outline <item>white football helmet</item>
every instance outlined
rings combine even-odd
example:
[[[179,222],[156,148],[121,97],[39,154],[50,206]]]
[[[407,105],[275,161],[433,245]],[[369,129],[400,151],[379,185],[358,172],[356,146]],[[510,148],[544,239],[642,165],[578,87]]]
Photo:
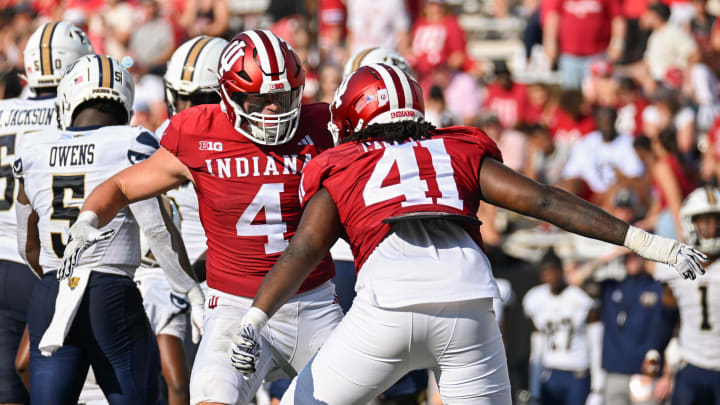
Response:
[[[127,114],[127,123],[129,123],[133,113],[132,108],[134,97],[134,84],[130,73],[118,62],[110,57],[99,55],[87,55],[77,60],[70,66],[58,85],[57,96],[55,102],[58,113],[58,118],[61,128],[65,129],[71,125],[76,111],[82,104],[95,99],[106,99],[114,101],[122,105]]]
[[[344,79],[354,71],[363,66],[379,63],[384,63],[398,67],[411,77],[414,77],[412,70],[409,64],[400,54],[393,50],[380,47],[369,47],[358,51],[344,64],[343,75]]]
[[[720,215],[720,189],[709,186],[695,189],[684,201],[680,211],[681,218],[685,239],[687,244],[698,249],[702,252],[709,255],[714,255],[720,253],[720,234],[713,238],[703,238],[700,234],[693,220],[697,215],[706,214],[716,214]]]
[[[188,97],[193,96],[198,99],[193,101],[193,105],[204,104],[215,104],[220,102],[218,87],[219,76],[217,70],[220,54],[229,41],[220,38],[205,36],[199,36],[189,40],[181,45],[173,54],[167,65],[167,69],[164,77],[166,100],[169,115],[171,116],[177,113],[176,102],[178,95]]]
[[[28,38],[24,53],[25,74],[30,88],[55,87],[70,64],[82,56],[95,53],[86,34],[79,28],[67,21],[46,23],[39,28]]]

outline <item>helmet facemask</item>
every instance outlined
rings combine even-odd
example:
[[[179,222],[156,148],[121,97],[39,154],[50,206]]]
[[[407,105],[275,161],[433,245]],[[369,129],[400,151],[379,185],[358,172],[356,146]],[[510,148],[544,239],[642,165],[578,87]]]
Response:
[[[303,85],[287,91],[261,94],[262,93],[253,93],[235,92],[228,94],[225,86],[221,86],[221,90],[224,94],[224,99],[234,111],[235,115],[234,126],[236,130],[256,143],[267,145],[277,145],[286,143],[294,136],[299,122]],[[270,113],[266,110],[270,106],[275,106],[276,111]]]
[[[173,89],[168,82],[165,82],[165,101],[168,112],[168,116],[172,117],[180,111],[177,104],[179,100],[188,101],[190,102],[190,106],[194,106],[208,104],[219,104],[222,98],[216,88],[209,88],[195,91],[190,93]]]
[[[695,247],[702,252],[710,256],[716,256],[720,254],[720,212],[715,211],[695,215],[690,218],[684,218],[683,225],[685,229],[686,242],[690,245]],[[702,226],[714,227],[713,237],[704,237],[701,232],[697,223],[699,221],[709,221],[711,222]]]

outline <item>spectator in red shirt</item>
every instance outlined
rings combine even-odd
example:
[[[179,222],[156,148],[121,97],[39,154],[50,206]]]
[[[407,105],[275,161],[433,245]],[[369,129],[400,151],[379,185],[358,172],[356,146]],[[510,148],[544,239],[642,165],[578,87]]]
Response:
[[[582,89],[585,99],[595,106],[616,107],[618,102],[617,97],[618,87],[618,83],[615,77],[613,77],[613,68],[609,61],[602,59],[598,59],[591,62],[590,67],[590,75],[584,80]]]
[[[683,237],[680,209],[683,201],[695,187],[682,164],[673,129],[669,128],[661,131],[658,137],[653,139],[641,136],[635,140],[634,147],[650,175],[654,192],[658,198],[653,198],[651,205],[644,219],[635,225],[645,229],[654,229],[655,233],[668,237],[675,237],[679,239]]]
[[[443,0],[426,0],[423,10],[423,14],[414,24],[411,35],[411,50],[408,59],[412,66],[418,80],[422,84],[430,75],[435,68],[441,65],[447,65],[453,69],[460,69],[466,64],[466,40],[464,32],[460,26],[456,17],[449,13]]]
[[[318,44],[321,52],[325,60],[329,59],[337,63],[342,63],[342,56],[343,44],[346,34],[346,28],[347,10],[343,0],[320,0],[318,4],[317,20],[318,28]]]
[[[642,114],[644,110],[649,104],[647,100],[641,95],[639,86],[636,81],[629,77],[624,77],[619,80],[618,93],[617,92],[618,103],[618,118],[616,124],[619,132],[632,134],[636,136],[642,133],[643,129],[643,123]]]
[[[541,124],[545,125],[549,122],[552,111],[550,103],[550,92],[546,84],[538,81],[539,82],[533,82],[528,85],[527,96],[528,103],[524,118],[526,124]]]
[[[561,147],[570,146],[576,141],[585,135],[595,130],[595,122],[591,112],[591,107],[583,97],[580,90],[570,89],[565,91],[560,95],[559,106],[554,113],[550,123],[550,132],[555,143]]]
[[[580,88],[583,79],[589,74],[589,64],[593,59],[604,58],[606,53],[608,58],[612,61],[617,61],[622,53],[624,37],[626,28],[624,19],[621,14],[621,5],[619,0],[545,0],[542,6],[543,18],[543,44],[546,52],[551,61],[558,60],[558,65],[562,74],[564,87]]]
[[[525,114],[527,107],[527,89],[525,85],[514,82],[510,71],[504,61],[496,61],[494,65],[494,70],[495,80],[487,88],[487,96],[485,100],[485,107],[496,114],[503,128],[508,129],[515,127],[519,123],[524,122]]]

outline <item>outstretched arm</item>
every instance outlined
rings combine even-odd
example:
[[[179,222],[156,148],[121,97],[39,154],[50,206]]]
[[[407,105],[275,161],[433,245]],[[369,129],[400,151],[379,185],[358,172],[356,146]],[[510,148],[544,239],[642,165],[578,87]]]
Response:
[[[163,192],[178,186],[188,180],[192,180],[192,176],[188,168],[175,156],[164,148],[160,148],[149,158],[118,173],[95,188],[85,201],[75,222],[71,227],[69,231],[71,239],[65,249],[63,260],[57,274],[58,279],[63,279],[69,277],[85,249],[97,242],[111,237],[115,230],[106,230],[102,232],[98,229],[108,224],[122,208],[131,203],[157,196]]]
[[[326,189],[322,189],[311,198],[305,209],[298,227],[287,248],[263,280],[257,293],[253,306],[262,310],[269,317],[282,305],[294,296],[307,276],[329,252],[330,248],[337,240],[341,231],[341,227],[337,208]]]
[[[672,265],[685,278],[695,279],[696,275],[706,273],[699,262],[707,260],[703,254],[674,240],[647,233],[609,214],[600,208],[571,194],[554,187],[538,183],[516,172],[494,159],[488,157],[483,160],[479,175],[479,183],[484,199],[491,203],[553,224],[565,230],[588,237],[627,247],[647,259]]]
[[[189,169],[174,155],[164,148],[160,148],[149,158],[118,173],[95,188],[85,201],[80,212],[91,211],[97,215],[97,227],[101,227],[107,224],[119,211],[130,203],[157,196],[170,189],[177,187],[188,180],[193,180]]]
[[[480,172],[480,186],[484,199],[490,203],[516,212],[549,222],[567,231],[619,245],[623,245],[629,225],[623,221],[612,216],[598,207],[572,194],[558,188],[536,182],[516,172],[494,159],[485,157]]]
[[[233,337],[230,353],[231,363],[237,371],[246,374],[254,373],[256,362],[260,355],[261,347],[260,334],[270,316],[295,294],[307,276],[328,253],[333,243],[338,239],[341,229],[338,211],[327,190],[323,188],[312,196],[304,211],[296,232],[286,249],[263,280],[259,288],[252,306],[243,317],[238,330]]]

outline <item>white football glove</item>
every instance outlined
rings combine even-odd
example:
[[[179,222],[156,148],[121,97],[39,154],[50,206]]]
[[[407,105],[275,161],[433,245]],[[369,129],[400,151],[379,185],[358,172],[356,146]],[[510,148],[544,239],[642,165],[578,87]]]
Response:
[[[233,367],[238,371],[244,374],[252,374],[256,371],[256,367],[261,351],[261,331],[267,321],[267,315],[261,310],[255,307],[251,308],[242,319],[238,330],[233,337],[230,349],[230,359]]]
[[[202,289],[198,283],[186,293],[191,305],[191,312],[190,314],[191,322],[192,342],[196,344],[200,342],[200,339],[203,333],[203,315],[205,299]]]
[[[111,238],[115,231],[111,230],[102,231],[97,228],[98,221],[97,216],[93,211],[83,211],[78,217],[76,221],[69,229],[69,242],[65,248],[63,258],[57,272],[57,279],[61,280],[71,276],[83,252],[96,243]]]
[[[675,240],[652,234],[631,225],[626,234],[624,245],[646,259],[671,265],[680,274],[683,279],[695,279],[698,273],[701,275],[706,273],[701,263],[708,260],[706,255],[691,247]]]
[[[701,263],[708,261],[707,256],[701,252],[685,244],[680,244],[680,248],[676,256],[676,263],[672,265],[679,274],[685,279],[690,279],[694,280],[696,278],[696,274],[705,275],[705,270]]]

